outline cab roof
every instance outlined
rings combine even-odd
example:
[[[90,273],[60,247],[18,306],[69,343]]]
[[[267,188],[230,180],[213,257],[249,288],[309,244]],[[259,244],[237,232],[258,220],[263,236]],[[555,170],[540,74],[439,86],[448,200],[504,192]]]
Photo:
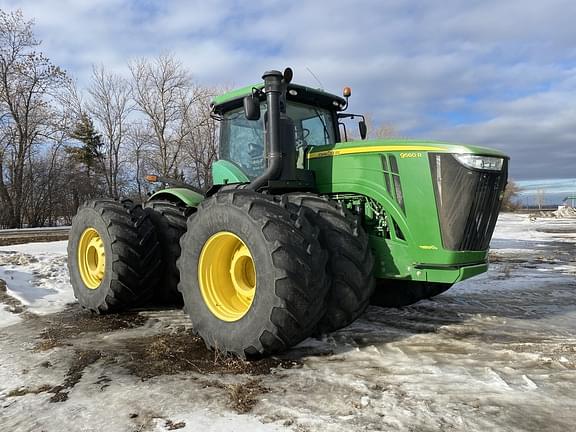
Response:
[[[287,99],[290,100],[334,110],[340,111],[344,109],[347,101],[343,98],[326,92],[322,90],[291,83],[288,87]],[[252,90],[256,89],[260,90],[264,88],[264,83],[259,83],[237,89],[216,97],[212,101],[211,106],[213,112],[220,114],[242,106],[243,98],[252,94]]]

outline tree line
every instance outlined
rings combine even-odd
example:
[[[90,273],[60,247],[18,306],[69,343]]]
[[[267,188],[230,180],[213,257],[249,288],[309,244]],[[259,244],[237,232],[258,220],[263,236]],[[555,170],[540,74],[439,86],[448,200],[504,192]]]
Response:
[[[202,86],[195,82],[189,71],[171,54],[133,60],[127,63],[128,73],[126,77],[95,64],[86,88],[80,88],[72,76],[50,61],[40,50],[41,43],[34,35],[32,21],[25,19],[21,11],[9,12],[0,10],[0,227],[44,226],[69,223],[80,203],[94,197],[130,197],[136,200],[143,200],[150,188],[142,180],[145,174],[151,173],[183,180],[202,188],[211,183],[210,166],[217,156],[217,122],[210,117],[209,102],[219,90]]]
[[[217,123],[210,115],[210,100],[223,90],[199,85],[178,59],[170,54],[128,61],[126,75],[120,75],[101,65],[94,65],[89,80],[82,89],[71,75],[55,64],[40,51],[41,42],[33,34],[33,21],[26,19],[20,11],[7,12],[0,9],[0,228],[36,227],[69,224],[79,205],[86,200],[97,197],[127,197],[143,202],[151,187],[142,180],[146,174],[157,174],[188,182],[200,188],[207,188],[211,183],[211,164],[217,157]],[[506,191],[503,208],[512,211],[518,204],[513,200],[519,189],[511,181]],[[379,128],[369,127],[371,138],[398,137],[393,127],[385,125]],[[371,116],[367,114],[367,123],[373,124]]]

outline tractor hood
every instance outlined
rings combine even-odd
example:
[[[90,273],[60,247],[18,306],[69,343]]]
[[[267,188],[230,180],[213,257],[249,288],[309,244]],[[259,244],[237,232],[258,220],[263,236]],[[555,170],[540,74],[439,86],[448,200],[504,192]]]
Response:
[[[308,155],[308,159],[312,159],[333,156],[356,154],[386,152],[398,152],[400,158],[414,158],[418,157],[418,153],[429,152],[435,152],[458,154],[470,154],[495,157],[508,158],[505,154],[495,149],[476,146],[437,141],[408,140],[388,139],[384,140],[353,141],[327,146],[319,146],[310,151]]]
[[[466,278],[485,270],[489,244],[499,211],[503,191],[506,184],[509,158],[502,152],[488,148],[435,141],[395,140],[355,141],[313,148],[307,155],[307,168],[314,172],[318,192],[349,201],[351,207],[366,202],[373,212],[373,227],[368,226],[373,249],[389,251],[379,255],[381,261],[375,265],[376,276],[382,278],[398,278],[449,283]]]

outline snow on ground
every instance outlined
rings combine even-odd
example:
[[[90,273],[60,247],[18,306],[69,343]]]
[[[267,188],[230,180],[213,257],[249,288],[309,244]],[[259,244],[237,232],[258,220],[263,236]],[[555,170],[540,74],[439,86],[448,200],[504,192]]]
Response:
[[[63,309],[67,303],[75,301],[68,279],[68,274],[66,264],[66,241],[45,243],[30,243],[26,244],[0,247],[0,278],[6,282],[7,293],[25,305],[29,311],[38,314],[45,314],[57,312]],[[0,327],[11,321],[6,318],[6,313],[1,313],[0,318]]]
[[[24,313],[0,312],[0,412],[0,430],[21,431],[43,430],[48,431],[163,431],[168,430],[197,431],[430,431],[434,430],[499,431],[568,431],[576,422],[576,220],[544,218],[532,220],[527,216],[505,214],[500,217],[492,244],[490,272],[458,284],[437,298],[400,309],[370,308],[364,316],[349,327],[319,339],[308,339],[283,356],[296,362],[262,370],[218,369],[225,361],[207,352],[209,371],[195,357],[202,344],[189,351],[188,321],[181,311],[152,311],[97,318],[65,305],[73,300],[65,269],[65,242],[0,247],[0,278],[7,282],[9,294],[22,302]],[[169,365],[177,365],[182,369],[170,370]]]

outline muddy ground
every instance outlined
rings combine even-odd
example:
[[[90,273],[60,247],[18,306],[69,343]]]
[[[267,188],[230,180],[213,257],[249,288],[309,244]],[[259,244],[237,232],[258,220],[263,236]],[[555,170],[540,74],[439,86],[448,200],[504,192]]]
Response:
[[[354,325],[318,339],[309,339],[280,357],[248,362],[224,357],[207,350],[201,340],[192,335],[187,317],[179,310],[150,310],[96,317],[72,303],[57,313],[39,314],[15,297],[0,282],[0,302],[20,320],[0,329],[0,430],[21,431],[101,431],[227,430],[356,431],[461,431],[568,431],[576,422],[576,221],[545,219],[530,222],[527,216],[506,216],[499,223],[491,254],[492,266],[489,273],[462,283],[434,299],[401,309],[370,308]]]

